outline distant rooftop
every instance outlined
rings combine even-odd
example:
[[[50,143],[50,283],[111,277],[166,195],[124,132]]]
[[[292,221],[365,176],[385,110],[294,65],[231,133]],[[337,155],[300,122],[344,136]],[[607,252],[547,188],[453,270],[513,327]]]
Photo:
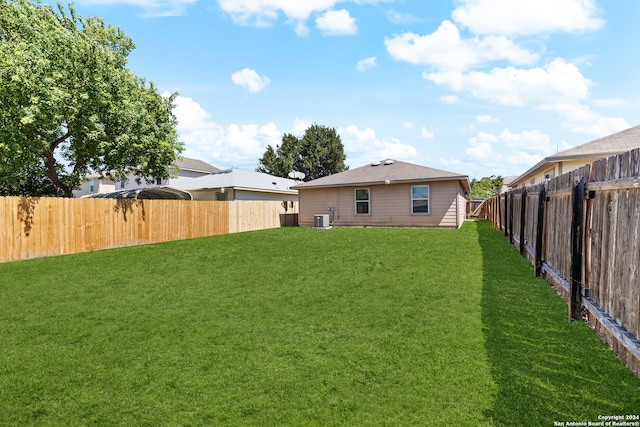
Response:
[[[310,181],[298,185],[293,188],[307,188],[364,185],[367,184],[378,184],[407,182],[428,181],[457,180],[465,182],[464,186],[469,192],[469,183],[468,176],[460,174],[390,159],[386,159],[368,164],[364,166]]]
[[[221,170],[201,160],[185,157],[180,160],[177,160],[173,163],[182,170],[186,170],[198,172],[213,173],[221,172]]]

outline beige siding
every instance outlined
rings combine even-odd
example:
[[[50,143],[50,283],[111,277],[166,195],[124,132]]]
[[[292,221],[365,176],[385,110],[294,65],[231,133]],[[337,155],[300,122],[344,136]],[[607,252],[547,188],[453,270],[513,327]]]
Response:
[[[299,189],[300,207],[299,222],[300,226],[314,226],[314,214],[329,214],[334,226],[414,226],[437,227],[457,227],[461,226],[460,214],[464,219],[464,207],[460,207],[459,196],[462,190],[458,181],[444,181],[436,182],[381,185],[362,187],[339,187],[316,189]],[[412,185],[430,185],[430,214],[411,214],[411,189]],[[370,188],[370,215],[355,215],[355,188]],[[334,212],[329,210],[335,208]]]

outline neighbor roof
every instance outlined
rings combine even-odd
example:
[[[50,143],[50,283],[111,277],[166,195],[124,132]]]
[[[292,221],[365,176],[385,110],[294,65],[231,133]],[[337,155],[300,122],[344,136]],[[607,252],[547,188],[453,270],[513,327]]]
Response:
[[[173,163],[182,170],[188,170],[198,172],[210,173],[221,172],[221,170],[201,160],[190,158],[185,157],[180,160],[177,160]]]
[[[389,159],[376,162],[374,162],[361,167],[349,170],[300,184],[293,187],[299,189],[362,185],[370,185],[387,184],[399,183],[432,181],[455,180],[461,181],[465,191],[470,192],[470,186],[468,176],[405,162]]]
[[[265,173],[235,169],[229,169],[200,177],[175,183],[175,187],[186,190],[200,190],[224,188],[233,188],[243,190],[256,190],[268,192],[273,192],[297,194],[297,190],[292,190],[291,187],[297,183],[295,180],[273,176]]]
[[[542,160],[512,181],[512,184],[518,183],[543,166],[550,163],[571,160],[577,160],[595,158],[603,158],[640,148],[640,124],[633,127],[586,143],[557,153]]]

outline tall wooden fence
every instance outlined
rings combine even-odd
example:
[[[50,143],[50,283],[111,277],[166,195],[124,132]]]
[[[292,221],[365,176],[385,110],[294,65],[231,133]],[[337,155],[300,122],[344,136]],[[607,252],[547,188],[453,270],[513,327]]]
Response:
[[[484,214],[534,266],[536,274],[544,276],[568,303],[570,319],[585,318],[634,373],[640,377],[640,283],[639,275],[640,255],[640,149],[598,161],[542,184],[516,189],[488,200],[484,206]]]
[[[0,197],[0,262],[74,253],[96,250],[193,238],[293,225],[297,225],[298,203],[273,201],[194,201],[110,199],[88,198],[83,199]]]

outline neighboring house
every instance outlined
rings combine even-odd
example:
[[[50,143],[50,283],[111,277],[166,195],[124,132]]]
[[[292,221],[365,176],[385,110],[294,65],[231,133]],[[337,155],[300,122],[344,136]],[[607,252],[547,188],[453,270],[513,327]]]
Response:
[[[259,172],[236,169],[232,169],[214,173],[194,179],[181,181],[171,186],[189,192],[195,200],[216,200],[220,201],[233,200],[259,200],[298,201],[298,191],[291,188],[299,182],[291,179],[282,178]]]
[[[466,214],[466,204],[465,195],[471,190],[468,176],[389,159],[303,183],[294,187],[299,193],[299,226],[314,226],[315,215],[329,214],[329,224],[339,226],[368,226],[459,227],[463,224]]]
[[[510,188],[515,188],[539,183],[561,175],[603,158],[640,148],[640,125],[603,137],[570,149],[559,152],[542,160],[510,183]]]
[[[98,173],[87,175],[87,180],[83,182],[79,190],[74,191],[74,197],[81,197],[93,194],[111,193],[116,191],[158,187],[163,186],[173,186],[177,183],[208,175],[212,173],[220,172],[220,169],[200,160],[189,158],[184,158],[175,162],[174,165],[179,169],[176,176],[153,183],[147,183],[143,178],[138,184],[134,176],[130,176],[126,181],[115,181]]]

